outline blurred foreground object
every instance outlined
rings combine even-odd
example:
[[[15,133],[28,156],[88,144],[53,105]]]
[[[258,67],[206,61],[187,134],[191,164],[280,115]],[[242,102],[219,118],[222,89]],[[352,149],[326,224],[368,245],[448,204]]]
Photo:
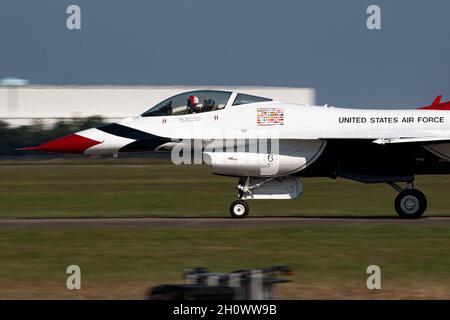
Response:
[[[291,269],[286,266],[275,266],[262,269],[247,269],[234,271],[230,273],[214,273],[202,268],[186,269],[183,275],[185,280],[185,284],[165,284],[157,286],[151,289],[148,296],[149,300],[268,300],[275,299],[275,284],[290,282],[290,280],[277,277],[280,275],[292,275]]]

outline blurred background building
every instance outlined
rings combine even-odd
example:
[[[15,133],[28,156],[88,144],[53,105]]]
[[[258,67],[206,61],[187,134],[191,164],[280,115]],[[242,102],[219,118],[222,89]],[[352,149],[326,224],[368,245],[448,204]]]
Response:
[[[154,105],[169,97],[182,92],[199,89],[216,89],[233,90],[270,98],[280,101],[304,104],[315,104],[315,92],[312,88],[264,87],[234,87],[182,86],[111,86],[89,85],[81,86],[27,85],[27,80],[8,78],[0,82],[0,119],[12,126],[32,124],[34,120],[40,120],[47,124],[51,124],[63,119],[84,118],[95,116],[101,116],[104,120],[113,121],[127,117],[139,115]]]
[[[237,91],[270,98],[279,101],[303,104],[315,104],[315,90],[310,88],[271,87],[257,86],[219,87],[205,86],[140,86],[68,85],[30,85],[28,80],[15,78],[7,78],[0,81],[0,159],[20,158],[35,159],[62,157],[62,155],[27,152],[16,150],[28,146],[34,146],[58,137],[109,122],[113,122],[127,117],[138,116],[153,106],[167,98],[182,92],[200,89],[212,89]]]

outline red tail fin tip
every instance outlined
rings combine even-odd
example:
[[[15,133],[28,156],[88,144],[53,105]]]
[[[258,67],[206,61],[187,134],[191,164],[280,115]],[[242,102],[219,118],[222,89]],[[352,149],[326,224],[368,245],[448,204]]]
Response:
[[[432,104],[428,106],[418,108],[418,109],[425,110],[443,110],[450,111],[450,101],[442,102],[441,103],[442,95],[438,95],[434,100]]]
[[[433,105],[439,105],[442,98],[442,95],[438,95],[438,97],[437,95],[432,104]]]

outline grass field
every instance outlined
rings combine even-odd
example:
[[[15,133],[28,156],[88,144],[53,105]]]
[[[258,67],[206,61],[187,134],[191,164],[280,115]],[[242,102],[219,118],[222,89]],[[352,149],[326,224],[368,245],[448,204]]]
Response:
[[[143,298],[148,288],[161,283],[180,283],[182,269],[199,266],[218,272],[228,272],[236,269],[288,265],[294,269],[293,282],[280,285],[278,298],[450,298],[450,224],[426,223],[426,219],[410,222],[374,219],[369,222],[310,223],[305,218],[305,223],[294,226],[270,226],[249,229],[237,221],[235,227],[221,228],[123,228],[0,228],[0,298],[125,298]],[[228,205],[235,199],[235,179],[211,175],[209,168],[204,166],[174,166],[161,163],[149,165],[144,161],[53,161],[30,165],[26,162],[19,165],[0,163],[0,218],[160,216],[164,217],[205,216],[228,217]],[[365,185],[345,180],[317,179],[304,179],[305,194],[297,200],[251,201],[251,216],[334,216],[338,215],[361,216],[396,216],[393,209],[394,190],[385,185]],[[450,215],[449,177],[443,176],[418,177],[415,185],[429,197],[428,215]],[[382,290],[374,292],[366,289],[366,267],[377,263],[382,269]],[[82,291],[66,290],[66,267],[75,263],[82,268]]]
[[[165,164],[146,165],[141,163],[130,165],[112,160],[107,166],[102,162],[75,162],[70,166],[57,164],[37,166],[0,166],[0,218],[23,217],[91,217],[152,216],[228,216],[228,205],[236,199],[236,179],[211,175],[210,167],[197,165],[185,166],[177,166]],[[304,179],[304,194],[296,200],[259,200],[250,202],[251,215],[389,215],[395,216],[392,202],[397,193],[387,185],[367,185],[341,179],[336,180],[321,178],[319,179]],[[449,205],[450,177],[446,176],[417,177],[416,186],[427,195],[429,202],[428,215],[450,215]]]
[[[448,228],[416,225],[357,225],[313,226],[307,224],[298,228],[231,229],[68,229],[0,230],[0,298],[143,298],[148,287],[162,283],[182,283],[181,272],[184,268],[201,266],[217,272],[284,264],[292,267],[295,272],[291,283],[278,285],[278,298],[445,298],[450,299],[450,235]],[[72,264],[80,265],[82,273],[82,291],[70,291],[66,289],[66,267]],[[374,292],[366,288],[366,267],[372,264],[380,265],[382,274],[382,290]]]

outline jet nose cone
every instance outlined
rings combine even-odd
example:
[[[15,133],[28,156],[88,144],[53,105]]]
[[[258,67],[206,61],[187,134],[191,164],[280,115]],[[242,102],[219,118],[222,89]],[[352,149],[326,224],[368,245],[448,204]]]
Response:
[[[91,139],[75,134],[69,134],[71,135],[64,136],[40,145],[36,147],[25,148],[22,150],[34,150],[50,152],[65,153],[82,154],[86,150],[91,147],[101,143],[102,142]]]

